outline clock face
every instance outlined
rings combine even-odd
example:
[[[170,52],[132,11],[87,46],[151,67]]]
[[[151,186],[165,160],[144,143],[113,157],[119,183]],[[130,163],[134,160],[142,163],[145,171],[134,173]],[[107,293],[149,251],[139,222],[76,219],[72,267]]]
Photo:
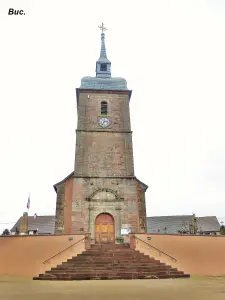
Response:
[[[105,128],[105,127],[109,126],[110,123],[108,118],[100,118],[99,120],[99,124],[100,126]]]

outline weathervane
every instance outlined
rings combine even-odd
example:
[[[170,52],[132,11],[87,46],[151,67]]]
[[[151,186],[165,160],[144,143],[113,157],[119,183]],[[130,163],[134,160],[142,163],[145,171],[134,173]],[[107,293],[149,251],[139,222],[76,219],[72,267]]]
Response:
[[[99,26],[97,26],[101,29],[102,33],[108,29],[105,27],[104,26],[103,21],[102,24]]]

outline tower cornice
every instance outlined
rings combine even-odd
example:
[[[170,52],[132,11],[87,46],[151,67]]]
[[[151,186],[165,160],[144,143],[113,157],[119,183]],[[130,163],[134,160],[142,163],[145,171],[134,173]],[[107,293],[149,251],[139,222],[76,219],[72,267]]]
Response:
[[[76,93],[77,105],[78,107],[79,101],[79,97],[80,93],[91,93],[89,94],[93,93],[108,94],[124,94],[124,95],[128,94],[129,98],[129,102],[132,94],[132,90],[105,90],[97,89],[99,90],[95,89],[86,89],[76,88]]]

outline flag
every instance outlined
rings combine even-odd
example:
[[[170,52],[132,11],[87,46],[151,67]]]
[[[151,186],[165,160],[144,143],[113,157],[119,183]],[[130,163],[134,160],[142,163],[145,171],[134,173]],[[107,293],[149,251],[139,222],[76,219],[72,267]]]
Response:
[[[31,208],[30,207],[30,195],[28,196],[27,209]]]

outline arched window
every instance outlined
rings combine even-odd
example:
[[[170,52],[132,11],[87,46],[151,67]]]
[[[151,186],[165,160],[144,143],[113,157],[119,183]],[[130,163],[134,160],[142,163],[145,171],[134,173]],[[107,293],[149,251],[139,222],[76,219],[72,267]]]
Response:
[[[107,115],[108,113],[108,105],[106,101],[102,101],[101,104],[101,115]]]

